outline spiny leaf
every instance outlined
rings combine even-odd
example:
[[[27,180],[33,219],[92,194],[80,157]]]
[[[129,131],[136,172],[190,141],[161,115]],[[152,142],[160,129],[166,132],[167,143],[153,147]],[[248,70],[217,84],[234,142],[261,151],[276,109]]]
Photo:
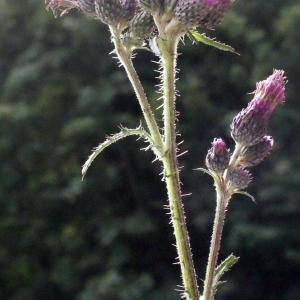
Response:
[[[237,262],[239,258],[231,254],[231,255],[226,258],[215,270],[215,272],[213,284],[212,288],[213,288],[213,296],[214,295],[215,295],[217,288],[218,285],[222,283],[220,280],[220,279],[224,274],[226,272]],[[214,296],[212,298],[212,300],[214,299]]]
[[[88,169],[96,157],[106,148],[119,140],[131,135],[137,135],[147,140],[150,144],[151,145],[153,145],[153,142],[151,136],[140,126],[135,129],[131,129],[124,127],[120,127],[121,131],[120,132],[110,136],[107,136],[105,141],[97,146],[93,151],[93,152],[85,163],[82,168],[82,181]]]
[[[213,39],[206,36],[204,35],[206,34],[201,34],[196,31],[189,31],[190,34],[193,40],[194,40],[197,42],[201,42],[210,46],[212,46],[221,50],[225,51],[229,51],[235,53],[239,55],[235,50],[235,49],[230,46],[223,43],[217,41]]]

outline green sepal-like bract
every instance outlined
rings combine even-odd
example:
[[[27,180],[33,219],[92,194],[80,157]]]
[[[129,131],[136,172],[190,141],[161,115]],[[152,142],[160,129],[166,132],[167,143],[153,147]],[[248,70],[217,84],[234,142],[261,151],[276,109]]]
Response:
[[[218,49],[225,51],[229,51],[239,55],[235,50],[234,48],[230,46],[223,43],[217,41],[213,39],[208,37],[204,34],[201,34],[194,30],[192,30],[188,32],[191,39],[195,41],[196,42],[201,42],[207,45],[212,46]]]

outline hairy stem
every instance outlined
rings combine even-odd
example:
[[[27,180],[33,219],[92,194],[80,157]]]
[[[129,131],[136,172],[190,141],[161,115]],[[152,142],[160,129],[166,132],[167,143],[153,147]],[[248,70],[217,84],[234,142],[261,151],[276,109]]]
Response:
[[[165,154],[162,158],[164,169],[164,174],[167,188],[172,225],[173,224],[179,261],[181,270],[184,288],[184,295],[187,300],[199,300],[199,293],[197,283],[197,278],[195,272],[186,224],[184,210],[181,196],[179,170],[178,166],[177,155],[176,130],[175,90],[175,80],[177,53],[178,38],[173,38],[166,41],[159,39],[158,43],[162,53],[161,60],[163,71],[163,75],[164,113],[164,134],[165,132],[164,144]]]
[[[144,117],[154,144],[152,149],[157,156],[160,157],[162,156],[163,141],[157,124],[149,103],[148,100],[138,76],[132,63],[131,56],[132,55],[131,51],[127,51],[122,45],[115,32],[114,28],[110,27],[112,35],[112,39],[115,47],[115,52],[124,68],[131,83],[135,92],[142,110]]]
[[[177,158],[176,128],[175,125],[176,121],[175,100],[175,71],[177,55],[177,47],[179,38],[175,38],[169,39],[170,42],[165,45],[163,40],[160,39],[160,47],[162,51],[162,55],[161,60],[163,68],[164,113],[164,130],[165,136],[163,141],[149,103],[147,99],[140,81],[133,66],[131,59],[131,52],[126,50],[115,36],[119,36],[115,29],[110,27],[112,33],[115,52],[125,69],[139,101],[141,107],[151,136],[155,146],[153,149],[155,154],[161,158],[164,166],[164,174],[167,187],[171,217],[175,235],[178,255],[180,264],[184,287],[184,294],[187,300],[199,300],[199,295],[196,276],[189,242],[189,238],[186,226],[185,217],[181,196],[179,172]]]
[[[214,223],[213,231],[208,262],[206,271],[206,275],[204,285],[203,299],[204,300],[211,300],[213,295],[213,284],[215,272],[216,265],[217,263],[220,246],[225,217],[227,204],[230,197],[226,190],[226,185],[223,179],[220,183],[216,183],[217,201]]]

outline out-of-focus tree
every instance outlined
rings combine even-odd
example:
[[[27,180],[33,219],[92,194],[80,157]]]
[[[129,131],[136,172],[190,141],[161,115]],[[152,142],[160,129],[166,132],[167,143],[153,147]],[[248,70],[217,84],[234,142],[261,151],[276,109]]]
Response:
[[[0,3],[0,257],[0,299],[34,299],[65,300],[118,299],[122,300],[155,299],[160,300],[177,299],[176,284],[180,284],[178,267],[173,265],[175,254],[169,220],[163,209],[167,197],[158,173],[162,172],[157,164],[150,164],[152,157],[150,152],[138,151],[134,137],[112,147],[99,157],[82,183],[80,176],[80,170],[91,149],[104,139],[105,135],[116,131],[119,124],[134,127],[140,123],[141,114],[133,92],[123,71],[109,55],[112,48],[107,30],[100,22],[86,18],[75,10],[57,20],[46,10],[43,1],[31,0],[5,0]],[[255,82],[269,75],[273,68],[284,69],[289,79],[286,91],[287,102],[282,109],[275,112],[268,129],[276,142],[271,155],[256,170],[251,192],[257,200],[257,205],[242,196],[236,196],[231,200],[221,254],[233,252],[242,259],[225,278],[229,281],[220,288],[219,299],[298,299],[300,282],[300,211],[299,182],[300,108],[298,104],[300,85],[300,31],[300,4],[295,0],[250,1],[236,0],[230,9],[223,24],[213,33],[218,39],[232,45],[242,56],[234,55],[201,45],[193,45],[187,40],[180,47],[179,67],[181,71],[178,84],[181,96],[178,101],[179,120],[178,127],[184,142],[180,149],[189,153],[181,157],[183,192],[193,194],[185,199],[187,219],[199,282],[204,275],[215,203],[211,179],[192,170],[204,165],[204,158],[213,138],[220,135],[229,143],[229,125],[233,116],[251,99],[245,94],[255,90]],[[139,51],[134,61],[153,106],[159,106],[158,97],[152,88],[158,82],[153,71],[155,56],[145,51]],[[138,141],[140,149],[144,146],[142,141]]]

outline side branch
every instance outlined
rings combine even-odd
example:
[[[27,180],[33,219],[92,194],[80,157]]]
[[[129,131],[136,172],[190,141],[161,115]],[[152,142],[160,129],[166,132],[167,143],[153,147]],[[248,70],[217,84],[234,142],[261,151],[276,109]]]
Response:
[[[112,34],[113,38],[112,38],[115,48],[115,52],[124,68],[131,83],[138,99],[140,105],[148,128],[154,144],[158,146],[153,149],[156,156],[161,157],[163,154],[162,150],[163,146],[163,141],[157,124],[150,105],[147,98],[142,85],[138,76],[132,63],[131,57],[132,55],[131,50],[129,51],[121,44],[120,39],[116,37],[112,27],[110,27]]]

